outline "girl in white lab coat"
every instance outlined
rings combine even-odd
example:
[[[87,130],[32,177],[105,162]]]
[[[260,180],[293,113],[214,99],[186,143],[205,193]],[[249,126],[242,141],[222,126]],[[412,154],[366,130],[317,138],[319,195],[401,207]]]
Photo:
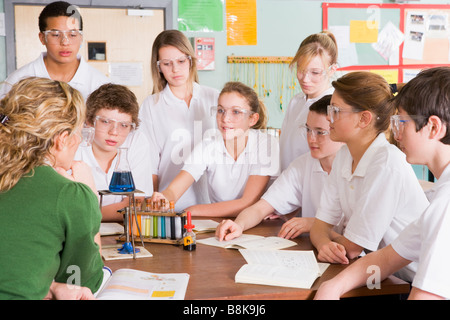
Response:
[[[206,177],[211,204],[196,204],[185,209],[195,216],[236,216],[240,211],[256,202],[262,195],[271,176],[279,175],[279,152],[278,143],[275,137],[259,129],[264,129],[267,121],[265,107],[252,88],[238,82],[231,82],[226,84],[220,94],[217,107],[213,107],[212,110],[216,118],[218,130],[214,131],[197,146],[186,162],[182,170],[169,185],[166,189],[153,195],[153,201],[157,201],[161,198],[177,201],[190,186],[204,174]]]
[[[392,95],[389,85],[381,76],[370,72],[351,72],[333,82],[334,90],[328,112],[328,118],[330,122],[330,139],[346,143],[337,154],[328,180],[323,191],[318,211],[310,234],[311,240],[318,251],[318,259],[322,261],[347,264],[349,260],[358,256],[364,251],[374,251],[390,244],[407,225],[418,217],[428,204],[426,197],[412,168],[406,161],[405,156],[398,148],[387,141],[385,132],[388,128],[393,110],[389,103]],[[401,278],[409,281],[414,273],[414,266],[410,265]],[[345,228],[342,234],[337,234],[332,228],[338,223],[343,224]]]

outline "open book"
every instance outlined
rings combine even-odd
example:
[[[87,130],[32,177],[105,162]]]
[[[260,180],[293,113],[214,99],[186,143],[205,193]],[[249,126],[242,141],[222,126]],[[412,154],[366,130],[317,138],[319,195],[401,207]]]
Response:
[[[195,226],[193,230],[193,231],[197,233],[214,232],[219,224],[219,223],[213,220],[192,220],[192,222]]]
[[[197,244],[198,243],[230,249],[253,249],[257,248],[270,249],[281,249],[289,247],[296,245],[296,242],[282,238],[278,237],[266,237],[255,235],[244,234],[239,237],[228,241],[220,241],[214,237],[203,239],[197,240]]]
[[[322,275],[330,264],[317,262],[313,251],[281,250],[251,250],[239,249],[240,252],[247,262],[235,275],[235,282],[240,283],[244,283],[268,285],[309,289],[317,278]]]
[[[189,274],[182,273],[168,274],[158,274],[130,269],[119,269],[113,273],[96,294],[96,298],[100,300],[183,300],[186,292],[189,279]]]

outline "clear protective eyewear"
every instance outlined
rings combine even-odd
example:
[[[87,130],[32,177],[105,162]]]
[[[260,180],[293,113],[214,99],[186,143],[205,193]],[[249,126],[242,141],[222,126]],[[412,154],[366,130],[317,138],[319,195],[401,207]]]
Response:
[[[326,71],[318,68],[314,68],[305,70],[297,70],[297,77],[299,80],[303,79],[308,76],[309,79],[313,82],[320,82],[331,68],[333,67],[329,66]]]
[[[68,43],[73,43],[79,41],[82,37],[83,34],[81,30],[73,29],[74,30],[69,30],[65,31],[61,30],[52,30],[42,31],[45,36],[46,42],[50,44],[60,44],[63,40],[67,39]]]
[[[300,128],[301,129],[306,131],[307,136],[310,136],[314,138],[315,139],[322,139],[326,137],[326,136],[330,134],[330,132],[326,130],[320,129],[314,129],[305,124],[306,125],[301,125]]]
[[[339,107],[332,105],[328,105],[327,108],[327,114],[329,118],[331,123],[333,123],[337,120],[339,120],[341,112],[342,113],[355,113],[363,111],[361,110],[343,110]]]
[[[420,115],[394,115],[390,117],[391,129],[394,135],[394,138],[397,139],[399,138],[400,134],[402,134],[404,130],[405,125],[409,122],[411,121],[420,120],[426,119],[427,117]]]
[[[91,146],[95,135],[95,130],[93,127],[85,126],[84,126],[81,131],[81,133],[80,140],[81,138],[80,146],[83,147],[87,147]]]
[[[161,72],[161,69],[169,69],[173,68],[174,64],[181,68],[186,68],[190,67],[191,63],[191,57],[187,55],[183,55],[183,56],[173,59],[164,59],[157,61],[157,65],[160,72]]]
[[[97,130],[103,132],[108,132],[113,129],[118,131],[117,132],[121,135],[126,135],[136,128],[136,124],[131,122],[118,121],[114,119],[108,119],[100,116],[96,116],[95,119],[94,124],[95,130]]]
[[[232,122],[236,122],[241,120],[243,119],[245,115],[251,115],[255,113],[255,112],[246,109],[235,107],[229,108],[227,111],[227,109],[220,106],[214,106],[212,107],[211,108],[211,115],[218,117],[221,117],[229,115],[231,119]]]

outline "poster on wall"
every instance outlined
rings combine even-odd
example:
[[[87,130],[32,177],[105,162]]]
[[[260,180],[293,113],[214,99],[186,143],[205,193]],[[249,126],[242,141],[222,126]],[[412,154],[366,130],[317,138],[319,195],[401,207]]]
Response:
[[[195,51],[195,55],[197,60],[197,70],[215,70],[215,39],[211,37],[206,38],[202,37],[196,38],[193,39],[193,46]]]
[[[227,0],[226,4],[227,46],[244,45],[257,45],[257,15],[256,0]]]
[[[223,0],[178,0],[178,29],[181,31],[200,31],[204,32],[223,31]]]

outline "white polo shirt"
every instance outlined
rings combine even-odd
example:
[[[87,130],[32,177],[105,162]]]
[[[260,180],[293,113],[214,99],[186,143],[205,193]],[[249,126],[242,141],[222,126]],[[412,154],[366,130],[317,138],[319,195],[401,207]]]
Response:
[[[194,146],[202,141],[204,133],[216,127],[216,117],[211,115],[210,109],[218,103],[218,90],[194,83],[193,94],[189,108],[185,101],[178,98],[174,95],[168,86],[160,93],[147,97],[140,109],[141,128],[146,135],[150,143],[151,149],[152,163],[156,166],[154,172],[158,175],[159,183],[159,191],[164,190],[176,176],[179,172]],[[175,210],[180,211],[190,206],[208,201],[206,182],[202,179],[190,187],[176,203]]]
[[[406,228],[392,244],[395,251],[404,258],[413,261],[418,262],[418,268],[412,285],[422,290],[450,299],[450,279],[448,276],[448,266],[450,261],[450,257],[448,248],[450,241],[450,165],[447,166],[442,175],[434,185],[427,193],[430,204],[423,214]]]
[[[208,139],[204,139],[202,143],[196,146],[191,155],[186,161],[183,169],[191,174],[196,181],[205,173],[207,178],[208,190],[210,201],[213,203],[237,199],[242,197],[248,179],[250,175],[269,176],[277,176],[279,173],[279,147],[277,138],[261,130],[249,129],[247,144],[244,150],[239,156],[236,161],[230,156],[226,149],[222,136],[218,131]]]
[[[85,101],[90,94],[103,84],[111,82],[109,78],[99,71],[88,64],[80,54],[76,58],[81,61],[75,74],[68,84],[79,91],[83,96]],[[0,88],[0,100],[10,90],[13,85],[22,79],[28,77],[38,77],[51,79],[44,62],[44,57],[48,54],[44,51],[37,59],[27,64],[10,74]]]
[[[387,141],[385,136],[382,132],[368,148],[361,159],[354,173],[351,172],[353,160],[346,144],[339,150],[334,160],[330,175],[323,191],[319,208],[315,217],[329,224],[336,225],[343,217],[344,235],[347,239],[368,250],[374,251],[391,243],[409,223],[418,218],[428,205],[428,201],[410,164],[406,162],[405,155],[398,148]]]
[[[281,174],[262,197],[265,200],[273,207],[278,214],[288,214],[296,210],[301,207],[301,217],[315,217],[318,206],[319,208],[321,194],[329,173],[323,170],[319,160],[312,157],[310,151],[296,158]]]
[[[281,171],[284,171],[288,167],[291,162],[301,155],[309,152],[309,148],[305,131],[300,129],[300,126],[305,124],[307,120],[307,116],[309,112],[309,107],[316,101],[326,95],[334,93],[334,88],[330,87],[315,98],[309,99],[302,93],[295,95],[291,100],[287,108],[282,124],[280,136],[280,159]]]
[[[145,196],[150,197],[153,193],[152,167],[150,160],[150,150],[149,143],[145,135],[137,129],[133,135],[129,135],[121,147],[128,147],[128,159],[136,189],[143,191],[145,194],[135,194],[135,196]],[[97,190],[108,190],[118,157],[117,154],[113,161],[107,173],[106,173],[101,169],[94,155],[91,147],[79,147],[75,156],[75,160],[81,160],[88,164],[91,167]],[[122,196],[106,195],[108,196],[103,196],[102,204],[103,206],[108,205],[122,201]]]

